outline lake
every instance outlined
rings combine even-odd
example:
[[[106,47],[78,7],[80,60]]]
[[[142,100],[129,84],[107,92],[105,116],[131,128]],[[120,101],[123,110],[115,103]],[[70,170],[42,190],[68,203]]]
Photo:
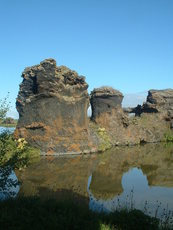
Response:
[[[160,216],[165,208],[173,211],[173,145],[166,146],[162,144],[146,144],[148,145],[140,146],[119,148],[115,148],[100,154],[96,154],[80,156],[66,157],[42,157],[40,161],[34,164],[23,171],[15,171],[18,178],[22,183],[18,196],[33,196],[37,195],[44,196],[53,196],[58,199],[73,194],[87,198],[90,209],[97,211],[101,211],[110,212],[125,206],[129,208],[134,207],[145,211],[155,216],[156,209]]]
[[[38,195],[44,197],[53,197],[57,199],[67,198],[72,195],[80,199],[84,198],[92,210],[99,211],[110,212],[123,207],[131,208],[134,207],[142,210],[151,215],[155,215],[156,211],[159,217],[167,210],[173,211],[173,145],[167,145],[160,143],[158,144],[147,144],[142,146],[126,147],[117,147],[103,153],[77,156],[70,156],[52,157],[54,156],[41,157],[40,161],[31,165],[26,170],[12,172],[14,179],[16,175],[21,184],[19,189],[17,185],[16,191],[16,195],[21,196],[34,196]]]
[[[7,131],[11,133],[13,133],[15,129],[15,127],[1,127],[0,125],[0,133],[4,132],[2,131]]]

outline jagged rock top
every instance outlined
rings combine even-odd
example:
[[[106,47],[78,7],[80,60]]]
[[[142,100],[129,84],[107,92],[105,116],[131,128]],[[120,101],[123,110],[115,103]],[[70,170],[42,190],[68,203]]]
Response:
[[[169,120],[173,118],[173,89],[157,90],[156,90],[153,89],[148,91],[147,101],[143,103],[143,106],[139,105],[135,108],[131,109],[133,113],[134,111],[137,116],[142,114],[143,113],[158,113],[158,112],[162,113],[166,113],[168,114],[167,117],[165,116],[167,120]]]
[[[56,66],[56,61],[50,58],[43,61],[38,65],[33,66],[26,68],[22,74],[23,80],[21,84],[16,103],[16,107],[19,114],[19,118],[15,134],[15,138],[25,138],[28,143],[41,149],[45,153],[60,153],[73,152],[78,153],[91,148],[87,146],[88,134],[88,122],[87,111],[89,104],[88,86],[83,76],[79,76],[76,72],[64,66]]]
[[[152,103],[150,104],[154,104],[161,105],[167,103],[165,104],[169,103],[167,104],[173,104],[173,89],[157,90],[152,90],[154,89],[150,90],[149,90],[147,98],[147,102]]]
[[[123,97],[123,95],[120,91],[116,90],[111,87],[101,87],[99,88],[95,88],[91,93],[91,97],[112,97],[114,96]]]
[[[71,85],[75,85],[79,84],[81,86],[89,87],[85,81],[85,77],[84,76],[80,76],[74,71],[65,66],[61,66],[57,67],[56,65],[56,61],[54,59],[50,58],[48,59],[43,60],[45,61],[40,62],[40,64],[25,68],[24,72],[22,73],[22,77],[25,79],[37,77],[37,74],[41,74],[50,79],[53,78],[57,78],[62,81],[62,83]]]
[[[65,66],[56,66],[56,61],[51,58],[43,60],[40,64],[25,68],[24,72],[22,73],[23,81],[20,86],[19,94],[17,99],[18,103],[25,103],[27,99],[29,101],[39,97],[46,97],[55,96],[60,97],[64,100],[72,101],[76,98],[83,97],[88,97],[88,93],[87,91],[88,85],[85,81],[85,77],[79,75],[74,71],[70,69]]]

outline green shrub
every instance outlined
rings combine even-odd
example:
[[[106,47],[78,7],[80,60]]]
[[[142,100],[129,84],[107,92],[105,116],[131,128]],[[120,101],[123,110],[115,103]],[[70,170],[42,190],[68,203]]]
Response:
[[[0,136],[0,193],[3,194],[3,197],[12,197],[15,195],[13,191],[8,188],[15,187],[19,184],[18,179],[14,179],[9,176],[12,175],[12,170],[15,169],[20,169],[24,168],[28,165],[34,161],[39,159],[40,154],[38,149],[29,146],[27,142],[23,139],[15,140],[12,135],[7,132],[3,132]]]
[[[4,167],[9,166],[13,169],[18,169],[26,167],[29,164],[39,158],[40,154],[40,152],[39,150],[28,145],[28,143],[23,139],[16,140],[14,139],[12,134],[10,134],[7,132],[2,132],[4,133],[0,134],[0,167]]]
[[[99,137],[101,141],[101,142],[98,149],[100,153],[101,152],[102,152],[106,150],[111,148],[112,147],[111,143],[110,138],[107,133],[105,128],[98,128],[97,132]]]

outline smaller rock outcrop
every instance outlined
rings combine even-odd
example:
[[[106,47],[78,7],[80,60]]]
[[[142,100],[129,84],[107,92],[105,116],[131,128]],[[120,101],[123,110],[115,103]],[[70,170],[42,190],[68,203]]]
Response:
[[[96,89],[91,93],[91,97],[90,101],[92,108],[93,112],[92,116],[92,120],[102,129],[104,128],[104,135],[102,134],[101,138],[104,139],[101,143],[105,143],[106,147],[110,145],[131,145],[141,143],[158,142],[164,139],[165,133],[169,131],[172,126],[172,118],[173,90],[150,90],[147,99],[146,103],[133,108],[122,109],[121,104],[123,96],[120,92],[111,88],[106,88],[102,88]],[[135,113],[136,117],[128,116],[128,113]],[[102,138],[103,136],[107,138]]]
[[[123,98],[123,94],[117,90],[114,89],[110,87],[100,87],[102,88],[94,89],[91,93],[91,97],[90,101],[92,109],[92,119],[98,127],[98,135],[102,140],[101,149],[104,149],[104,144],[107,148],[107,146],[118,145],[124,145],[131,142],[136,143],[134,139],[134,136],[129,129],[129,120],[127,115],[123,110],[121,105]]]
[[[133,110],[137,116],[139,116],[143,113],[160,113],[164,116],[166,120],[171,121],[173,118],[173,90],[171,89],[167,89],[163,90],[149,90],[148,92],[147,101],[141,106],[139,105],[135,108]]]
[[[123,94],[117,90],[114,89],[110,87],[103,87],[95,89],[91,92],[91,97],[90,101],[92,110],[92,120],[96,120],[97,117],[105,113],[111,113],[112,109],[120,108],[123,98]]]

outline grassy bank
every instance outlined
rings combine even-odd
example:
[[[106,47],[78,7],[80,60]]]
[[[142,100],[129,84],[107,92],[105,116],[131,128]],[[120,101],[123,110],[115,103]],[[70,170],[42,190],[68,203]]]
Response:
[[[13,128],[14,127],[15,128],[17,124],[6,124],[0,123],[0,127],[5,127],[9,128],[12,127]]]
[[[109,215],[101,213],[94,213],[88,209],[88,205],[83,202],[78,203],[75,200],[57,201],[53,199],[47,199],[33,198],[21,198],[0,202],[0,223],[1,229],[16,229],[33,229],[31,230],[39,229],[43,230],[46,229],[57,230],[61,229],[65,230],[69,229],[70,230],[74,229],[79,230],[89,230],[120,229],[127,229],[132,230],[136,229],[145,230],[157,230],[159,229],[159,222],[156,218],[152,218],[146,215],[142,212],[138,210],[126,211],[128,210],[117,211]],[[167,229],[165,228],[160,228],[161,229]]]

